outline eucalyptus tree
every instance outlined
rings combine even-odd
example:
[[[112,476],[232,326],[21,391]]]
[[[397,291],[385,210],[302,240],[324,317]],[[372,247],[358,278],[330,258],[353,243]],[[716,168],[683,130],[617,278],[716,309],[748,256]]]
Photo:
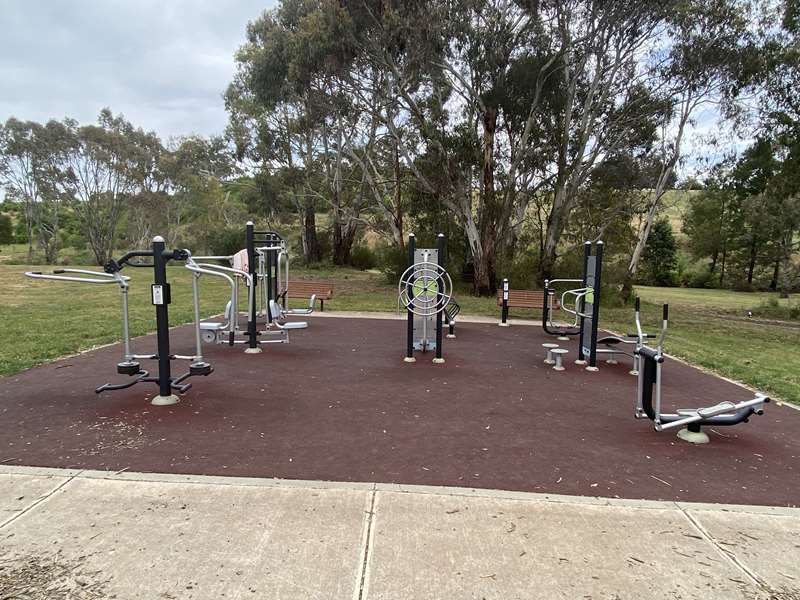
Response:
[[[28,241],[28,260],[32,261],[34,239],[38,242],[47,263],[55,263],[58,257],[60,219],[64,202],[70,201],[65,187],[66,179],[65,164],[68,145],[66,126],[55,121],[50,121],[44,125],[30,121],[24,122],[11,118],[0,129],[0,181],[10,196],[22,202]]]
[[[661,162],[660,172],[654,184],[651,195],[628,266],[623,286],[623,297],[628,296],[663,197],[684,153],[684,140],[686,131],[699,109],[712,105],[731,105],[740,91],[738,80],[754,61],[757,46],[750,30],[751,20],[747,3],[735,0],[692,1],[676,3],[669,19],[664,45],[657,47],[653,58],[664,57],[660,67],[663,71],[665,106],[656,154]]]
[[[104,264],[110,259],[118,238],[118,225],[129,200],[141,186],[150,163],[143,140],[152,135],[136,129],[120,115],[114,116],[109,109],[103,109],[98,118],[98,124],[80,126],[74,121],[65,121],[70,137],[65,163],[69,178],[70,193],[75,197],[75,210],[79,218],[83,232],[98,264]]]
[[[320,245],[317,238],[315,196],[309,187],[320,151],[319,123],[325,116],[325,106],[314,79],[304,71],[304,42],[302,32],[305,3],[301,0],[287,0],[276,10],[265,13],[247,26],[247,41],[236,54],[237,72],[226,93],[226,106],[231,116],[230,136],[236,141],[238,158],[251,160],[255,170],[285,171],[293,183],[286,194],[295,206],[302,221],[302,241],[306,262],[313,262],[321,259]]]

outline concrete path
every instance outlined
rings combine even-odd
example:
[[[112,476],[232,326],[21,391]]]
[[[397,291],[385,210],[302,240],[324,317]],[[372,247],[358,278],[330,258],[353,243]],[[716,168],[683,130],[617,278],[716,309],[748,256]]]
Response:
[[[0,466],[0,598],[51,599],[130,598],[165,599],[270,598],[305,599],[645,599],[800,599],[800,509],[741,507],[613,500],[452,488],[98,472]]]

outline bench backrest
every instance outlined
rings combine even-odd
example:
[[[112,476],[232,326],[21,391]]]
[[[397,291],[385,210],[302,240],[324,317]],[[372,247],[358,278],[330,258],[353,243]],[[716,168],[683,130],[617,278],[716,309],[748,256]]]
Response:
[[[333,298],[333,285],[325,282],[305,281],[291,281],[289,284],[289,297],[294,298],[308,298],[312,295],[316,295],[318,299],[328,300]]]
[[[508,307],[527,308],[543,308],[544,298],[544,292],[541,290],[509,290]],[[499,289],[497,293],[497,305],[502,307],[503,301],[503,290]]]

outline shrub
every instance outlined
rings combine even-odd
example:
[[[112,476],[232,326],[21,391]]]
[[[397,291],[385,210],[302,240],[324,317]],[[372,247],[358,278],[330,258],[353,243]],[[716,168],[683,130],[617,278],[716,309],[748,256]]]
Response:
[[[373,252],[367,245],[356,245],[351,250],[351,262],[352,266],[362,271],[364,271],[375,268],[378,263],[378,259],[375,252]]]
[[[236,253],[245,247],[245,235],[242,227],[232,227],[212,230],[206,234],[206,245],[211,254],[215,255],[228,256]]]
[[[712,274],[707,266],[703,265],[698,268],[688,269],[683,273],[683,277],[681,283],[691,288],[713,288]]]
[[[677,247],[672,228],[667,219],[660,219],[653,224],[642,259],[647,278],[647,283],[660,286],[675,286],[675,276],[677,265]]]
[[[387,282],[396,284],[407,267],[407,256],[405,252],[396,246],[385,243],[377,246],[375,250],[376,259],[376,265],[385,275]]]
[[[538,260],[536,256],[533,252],[518,252],[514,260],[509,264],[500,266],[498,274],[498,285],[500,285],[503,278],[508,278],[512,288],[521,289],[542,288],[543,282],[537,282],[538,264]]]
[[[8,244],[12,243],[14,238],[13,231],[12,221],[9,216],[4,214],[0,214],[0,244]]]

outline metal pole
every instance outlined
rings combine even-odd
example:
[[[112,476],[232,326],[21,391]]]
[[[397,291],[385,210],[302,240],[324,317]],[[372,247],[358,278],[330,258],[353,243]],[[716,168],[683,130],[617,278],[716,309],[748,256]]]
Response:
[[[509,282],[507,278],[504,278],[502,284],[502,301],[501,326],[507,326],[508,309],[509,289]]]
[[[590,344],[589,369],[596,369],[597,346],[599,319],[599,312],[601,300],[601,282],[604,242],[598,241],[595,246],[595,252],[594,275],[592,285],[593,289],[592,316],[590,336]]]
[[[584,327],[585,317],[581,316],[579,318],[579,325],[580,329],[578,351],[578,357],[575,363],[578,364],[586,364],[586,358],[584,352],[584,342],[585,334]],[[587,278],[589,263],[591,256],[591,242],[587,241],[584,244],[583,286],[585,289],[588,285]],[[576,302],[576,309],[579,314],[585,314],[583,308],[584,303],[582,295],[581,299]]]
[[[201,318],[200,311],[199,284],[200,273],[194,272],[192,281],[195,324],[195,330],[196,352],[194,359],[194,362],[203,362],[202,351],[202,343],[200,327],[200,322]]]
[[[248,221],[246,225],[246,248],[248,259],[248,271],[251,276],[248,297],[248,326],[247,330],[248,344],[248,348],[244,351],[247,353],[257,353],[261,351],[258,342],[257,317],[257,309],[256,305],[258,277],[256,263],[256,259],[254,235],[254,222]],[[267,307],[267,317],[269,320],[269,311]]]
[[[167,260],[164,239],[160,236],[156,236],[153,240],[152,246],[154,275],[154,284],[152,290],[152,301],[156,308],[157,348],[159,372],[158,376],[159,396],[151,400],[153,404],[161,405],[177,403],[178,399],[172,394],[171,383],[171,362],[170,355],[168,305],[170,301],[170,291],[166,273],[166,266]]]
[[[416,362],[413,355],[414,349],[413,345],[414,329],[414,314],[410,308],[407,311],[407,346],[405,362]],[[415,247],[415,235],[410,232],[408,240],[408,266],[414,265]],[[407,285],[407,295],[413,304],[413,282],[409,281]]]
[[[123,283],[120,288],[121,294],[123,336],[124,354],[123,361],[127,363],[132,361],[131,354],[132,356],[129,328],[129,317],[128,294],[128,287],[127,283]]]
[[[443,325],[443,310],[444,312],[442,295],[444,291],[441,275],[441,272],[437,278],[437,301],[436,324],[436,355],[432,362],[439,364],[444,363],[443,352],[443,337],[442,333]],[[444,234],[440,233],[437,237],[437,261],[439,266],[444,270],[446,263],[446,240]]]

